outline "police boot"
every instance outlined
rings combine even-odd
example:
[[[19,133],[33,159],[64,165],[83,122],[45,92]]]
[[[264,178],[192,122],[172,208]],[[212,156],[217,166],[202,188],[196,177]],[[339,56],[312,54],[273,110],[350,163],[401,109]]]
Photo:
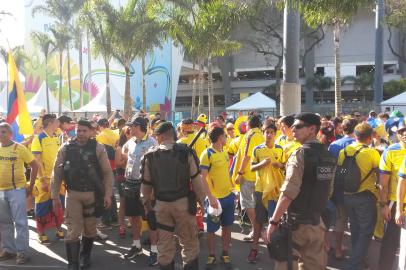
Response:
[[[198,270],[199,268],[198,262],[198,258],[194,259],[193,261],[191,261],[184,265],[184,270]]]
[[[174,266],[175,264],[173,260],[170,264],[166,265],[164,265],[164,266],[160,264],[160,266],[159,264],[160,270],[174,270],[175,268]]]
[[[85,269],[90,267],[91,262],[90,261],[91,252],[93,245],[94,238],[83,237],[82,238],[82,250],[80,254],[80,265],[81,269]]]
[[[80,241],[75,241],[77,242],[67,242],[66,245],[66,249],[68,264],[68,269],[71,270],[79,270],[79,259],[80,245]]]

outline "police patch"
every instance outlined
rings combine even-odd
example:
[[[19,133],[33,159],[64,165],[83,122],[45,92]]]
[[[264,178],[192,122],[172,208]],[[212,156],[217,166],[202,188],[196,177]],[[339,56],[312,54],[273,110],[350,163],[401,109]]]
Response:
[[[328,181],[333,180],[335,172],[335,167],[333,166],[318,166],[317,169],[317,180],[320,181]]]

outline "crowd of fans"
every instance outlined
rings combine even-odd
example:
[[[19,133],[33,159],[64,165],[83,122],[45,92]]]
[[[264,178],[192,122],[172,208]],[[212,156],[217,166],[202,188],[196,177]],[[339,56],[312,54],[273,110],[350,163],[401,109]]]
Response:
[[[202,114],[196,119],[183,119],[176,127],[177,143],[190,144],[200,129],[206,129],[192,146],[200,162],[201,175],[207,182],[208,192],[207,203],[198,207],[196,221],[202,234],[206,229],[209,254],[206,267],[211,268],[216,263],[214,234],[221,226],[222,232],[222,260],[227,263],[231,262],[228,252],[231,239],[231,226],[236,215],[242,226],[246,225],[250,230],[243,240],[251,243],[247,248],[247,261],[255,264],[259,255],[258,251],[261,234],[274,211],[284,180],[286,163],[301,145],[295,140],[292,130],[302,128],[294,125],[294,116],[264,117],[254,113],[245,116],[240,113],[237,119],[228,118],[224,112],[209,123],[206,115]],[[334,232],[334,242],[326,233],[325,240],[325,251],[334,250],[335,259],[345,259],[344,232],[349,229],[351,233],[351,249],[348,269],[356,269],[367,264],[367,251],[372,239],[382,241],[378,269],[391,269],[399,245],[404,245],[399,241],[406,238],[406,231],[399,229],[405,226],[403,204],[406,187],[406,126],[402,114],[396,110],[390,114],[371,111],[367,116],[357,112],[342,117],[320,116],[321,124],[318,139],[336,159],[339,166],[343,164],[345,157],[354,155],[361,174],[362,182],[360,188],[355,192],[364,194],[362,198],[354,198],[335,184],[328,206],[323,215],[323,223]],[[131,157],[131,150],[136,140],[148,140],[147,147],[156,145],[153,129],[166,120],[159,114],[138,113],[129,124],[117,110],[107,119],[94,114],[91,120],[96,141],[104,146],[115,176],[114,186],[117,194],[112,196],[112,206],[104,212],[99,221],[98,237],[102,240],[108,238],[101,230],[116,228],[121,239],[131,235],[133,241],[128,253],[123,258],[130,259],[142,253],[141,233],[145,228],[142,206],[124,192],[133,185],[128,179],[140,179],[140,160]],[[51,244],[46,233],[48,228],[55,227],[57,238],[64,239],[62,227],[63,213],[53,212],[49,188],[53,165],[59,146],[75,136],[75,121],[64,115],[59,117],[43,112],[34,125],[36,135],[22,143],[33,155],[39,166],[38,176],[27,187],[29,197],[26,201],[27,216],[32,216],[36,222],[39,241],[45,245]],[[0,256],[0,260],[14,258],[14,251],[25,255],[26,247],[20,247],[4,242],[10,242],[10,236],[4,237],[11,231],[0,221],[1,238],[3,250]],[[149,266],[157,265],[157,232],[152,227],[149,234],[150,246]],[[401,246],[398,269],[405,269],[406,247]],[[26,180],[30,180],[30,166],[34,161],[27,152],[24,161],[26,165]],[[14,149],[8,149],[0,140],[0,158]],[[9,185],[0,181],[0,191],[9,190]],[[19,255],[16,263],[23,264],[28,257]],[[221,206],[222,212],[219,217],[211,212]],[[135,125],[140,126],[142,133],[138,134],[131,129]],[[65,191],[62,186],[60,193],[63,206]],[[0,174],[10,169],[4,168],[0,159]],[[229,174],[224,175],[224,167],[228,168]],[[0,124],[0,130],[8,128]]]

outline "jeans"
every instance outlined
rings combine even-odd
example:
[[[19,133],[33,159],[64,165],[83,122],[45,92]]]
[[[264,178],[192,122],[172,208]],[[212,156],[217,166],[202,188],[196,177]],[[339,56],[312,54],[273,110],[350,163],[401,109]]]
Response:
[[[1,242],[3,250],[12,253],[27,253],[29,246],[29,236],[28,221],[26,205],[26,191],[23,187],[22,189],[15,189],[4,191],[0,191],[0,226]],[[15,228],[16,230],[16,237],[15,234]]]
[[[365,191],[363,192],[349,195],[348,193],[344,197],[344,202],[347,212],[349,218],[351,235],[351,243],[352,249],[350,258],[346,266],[346,269],[351,270],[362,270],[364,260],[366,257],[372,236],[373,235],[377,217],[376,202],[376,198],[370,191]]]

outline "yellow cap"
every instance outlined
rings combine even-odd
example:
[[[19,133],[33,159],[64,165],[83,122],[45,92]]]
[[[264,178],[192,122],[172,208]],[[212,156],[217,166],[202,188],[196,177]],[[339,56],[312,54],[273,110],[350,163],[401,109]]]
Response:
[[[207,123],[207,116],[204,114],[200,114],[197,119],[197,123],[198,122],[205,124]]]

